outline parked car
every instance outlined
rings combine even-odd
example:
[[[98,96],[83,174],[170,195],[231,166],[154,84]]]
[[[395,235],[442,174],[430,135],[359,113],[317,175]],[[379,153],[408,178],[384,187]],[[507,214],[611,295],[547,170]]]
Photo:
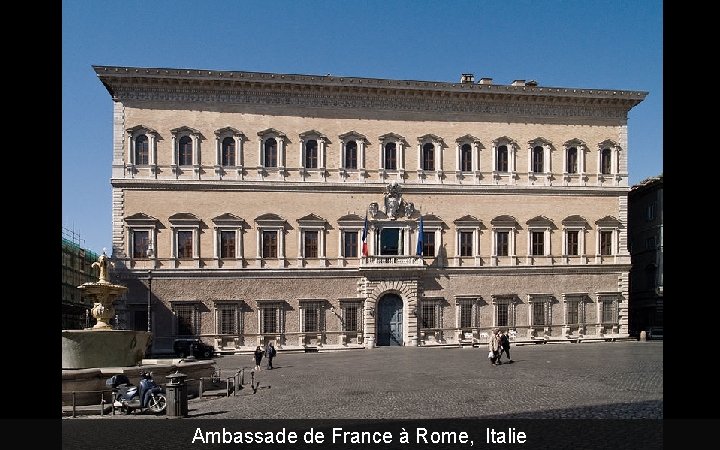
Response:
[[[176,355],[183,358],[191,355],[191,349],[192,351],[192,355],[198,358],[210,358],[214,355],[215,351],[214,347],[206,344],[199,339],[195,338],[183,338],[181,339],[175,339],[173,347]]]

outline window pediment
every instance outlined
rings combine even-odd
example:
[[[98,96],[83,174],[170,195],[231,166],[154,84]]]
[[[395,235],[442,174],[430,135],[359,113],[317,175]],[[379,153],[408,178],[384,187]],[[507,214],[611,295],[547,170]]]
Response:
[[[429,226],[438,226],[442,228],[448,228],[442,219],[432,214],[425,214],[427,215],[422,215],[424,227]]]
[[[318,131],[314,130],[310,130],[300,134],[299,137],[303,140],[310,139],[314,138],[319,140],[323,140],[327,141],[327,137],[323,134]]]
[[[460,143],[475,143],[479,145],[479,148],[484,148],[481,143],[479,138],[476,137],[470,134],[466,134],[466,135],[460,137],[455,140],[455,142]]]
[[[407,145],[407,142],[406,142],[404,137],[398,134],[394,133],[387,133],[378,137],[381,142],[399,142],[405,144],[403,145]]]
[[[537,216],[529,220],[525,223],[530,227],[535,227],[555,229],[555,225],[553,221],[544,216]]]
[[[204,139],[204,137],[199,130],[186,126],[182,126],[177,128],[170,130],[173,135],[186,134],[194,135]]]
[[[505,227],[517,227],[518,225],[517,219],[512,216],[506,215],[498,216],[491,220],[491,224],[494,226]]]
[[[174,225],[197,225],[202,221],[198,217],[191,213],[181,212],[182,213],[177,213],[169,217],[168,220]]]
[[[124,218],[124,221],[130,226],[155,226],[159,222],[158,219],[143,213],[136,213]]]
[[[598,144],[598,148],[600,149],[609,148],[615,148],[619,149],[619,145],[614,141],[610,139],[606,139]]]
[[[273,213],[267,213],[255,218],[256,224],[264,226],[276,226],[283,227],[286,223],[285,219],[278,215]]]
[[[568,148],[573,147],[579,147],[577,148],[583,147],[587,147],[586,143],[583,141],[577,138],[573,138],[573,139],[566,141],[563,145]]]
[[[541,146],[547,146],[550,148],[554,147],[553,146],[552,142],[542,137],[538,137],[534,139],[529,141],[528,142],[528,143],[530,147]]]
[[[481,227],[482,225],[482,221],[471,215],[466,215],[453,221],[454,224],[464,226]]]
[[[296,220],[300,225],[309,226],[325,226],[328,222],[323,218],[318,216],[312,213],[298,219]]]
[[[133,135],[140,134],[151,134],[158,135],[157,131],[151,128],[144,125],[136,125],[136,126],[126,129],[127,132],[133,134]]]
[[[436,135],[432,134],[426,134],[422,136],[420,136],[417,138],[420,143],[428,142],[432,142],[439,143],[444,147],[445,146],[444,142],[442,138]]]
[[[622,223],[616,218],[612,216],[606,216],[594,222],[597,226],[606,227],[621,227]]]
[[[562,220],[562,225],[566,226],[587,227],[588,223],[586,219],[579,215],[571,215]]]
[[[351,140],[362,141],[367,144],[369,143],[369,142],[365,136],[353,130],[349,132],[342,134],[338,136],[342,141],[346,142]]]
[[[519,147],[516,141],[506,136],[502,136],[492,141],[495,146],[507,145],[515,148]]]
[[[361,226],[364,222],[364,219],[358,215],[354,214],[347,214],[337,219],[337,222],[342,225],[354,225],[361,224]]]
[[[287,136],[283,133],[273,128],[268,128],[268,129],[258,132],[257,135],[261,137],[285,137]]]
[[[233,127],[227,126],[228,127],[221,128],[215,131],[214,134],[219,137],[225,135],[231,135],[235,137],[244,137],[244,134],[239,130]]]
[[[220,225],[243,226],[247,223],[243,219],[234,215],[230,213],[225,213],[211,219],[215,224]]]

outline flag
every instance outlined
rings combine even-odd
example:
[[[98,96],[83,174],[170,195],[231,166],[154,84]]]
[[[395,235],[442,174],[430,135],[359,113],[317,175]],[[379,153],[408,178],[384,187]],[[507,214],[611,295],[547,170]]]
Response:
[[[362,235],[362,254],[363,258],[368,256],[368,251],[366,239],[367,235],[368,226],[368,222],[367,213],[366,214]]]
[[[417,256],[422,256],[423,254],[423,243],[424,237],[423,222],[423,218],[421,215],[420,217],[418,229],[417,248],[416,252]]]

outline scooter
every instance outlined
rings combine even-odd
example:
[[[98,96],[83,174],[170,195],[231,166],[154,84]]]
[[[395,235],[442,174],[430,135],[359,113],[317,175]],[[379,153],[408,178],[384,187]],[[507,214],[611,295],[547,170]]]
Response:
[[[165,389],[154,382],[151,372],[141,372],[139,386],[132,385],[127,377],[123,374],[115,375],[106,380],[106,385],[112,389],[113,395],[113,407],[118,407],[127,414],[130,414],[133,410],[137,409],[141,410],[148,409],[152,412],[158,414],[165,411],[167,405],[165,393]]]

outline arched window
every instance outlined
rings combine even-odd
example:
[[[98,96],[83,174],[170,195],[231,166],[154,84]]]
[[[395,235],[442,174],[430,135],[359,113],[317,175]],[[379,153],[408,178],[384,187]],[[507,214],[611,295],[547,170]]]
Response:
[[[601,152],[601,174],[612,174],[612,150],[609,148],[604,148]]]
[[[434,165],[435,160],[434,156],[435,150],[435,145],[432,143],[425,143],[422,148],[423,170],[431,171],[435,170],[435,163]]]
[[[468,172],[472,171],[472,146],[466,143],[461,146],[461,171]]]
[[[573,174],[578,173],[578,152],[576,147],[571,147],[567,149],[567,163],[566,172]]]
[[[358,148],[357,143],[354,139],[345,144],[345,153],[344,168],[349,169],[357,169],[358,155]]]
[[[310,169],[318,168],[318,145],[317,140],[312,139],[305,142],[305,154],[304,167]]]
[[[384,158],[384,169],[389,170],[397,170],[397,148],[396,143],[390,142],[385,144],[384,149],[385,149]]]
[[[496,167],[495,170],[499,172],[508,172],[508,149],[507,145],[501,145],[497,147]]]
[[[277,167],[277,142],[275,138],[270,138],[265,141],[264,146],[264,167]]]
[[[544,150],[542,146],[535,146],[532,151],[532,172],[536,173],[540,173],[544,172]]]
[[[149,150],[148,139],[146,135],[142,134],[136,137],[135,144],[135,164],[140,165],[149,165]]]
[[[235,166],[236,164],[235,139],[232,137],[227,137],[223,139],[221,149],[221,166]]]
[[[193,154],[192,156],[193,149],[192,140],[190,136],[182,136],[179,141],[178,150],[179,151],[178,156],[179,166],[188,166],[192,165],[193,161]]]

